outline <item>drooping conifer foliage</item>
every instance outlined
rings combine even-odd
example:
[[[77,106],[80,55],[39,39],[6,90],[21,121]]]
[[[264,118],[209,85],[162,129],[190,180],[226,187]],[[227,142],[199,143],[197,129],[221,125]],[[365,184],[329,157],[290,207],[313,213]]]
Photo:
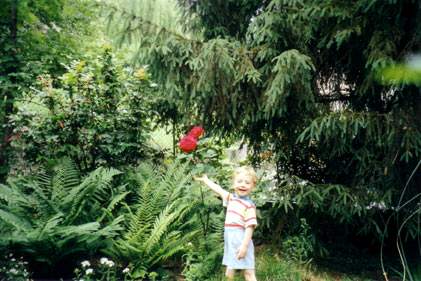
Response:
[[[331,1],[271,1],[258,5],[251,0],[237,9],[231,9],[230,4],[212,6],[206,1],[187,1],[183,4],[202,24],[204,36],[188,37],[140,17],[136,13],[116,7],[112,15],[124,17],[126,23],[120,27],[125,36],[144,31],[138,47],[151,70],[162,83],[167,96],[179,104],[179,110],[191,113],[215,131],[243,135],[253,143],[256,149],[270,149],[281,168],[317,182],[331,181],[356,187],[369,184],[388,189],[393,185],[402,186],[420,154],[419,135],[420,91],[412,85],[386,86],[376,79],[378,71],[383,67],[404,59],[406,55],[417,51],[420,45],[419,3],[412,1],[357,1],[353,2]],[[247,26],[247,32],[229,33],[231,22],[241,31],[241,26]],[[216,17],[228,13],[232,15],[223,21]],[[363,177],[359,171],[373,171]],[[145,21],[149,23],[147,30],[142,29]],[[325,150],[326,145],[332,146],[332,150]]]
[[[357,190],[374,190],[381,193],[392,192],[391,201],[387,205],[396,205],[401,191],[420,158],[421,152],[421,134],[420,121],[421,113],[420,90],[410,83],[390,84],[382,74],[382,69],[404,60],[409,54],[419,51],[421,42],[420,2],[414,1],[380,1],[372,0],[346,1],[330,0],[320,1],[274,0],[268,1],[215,2],[211,1],[178,1],[186,14],[190,15],[185,30],[195,30],[186,35],[129,10],[109,4],[112,18],[119,23],[119,30],[123,36],[121,42],[125,42],[124,36],[140,35],[137,47],[140,61],[148,64],[153,75],[162,86],[166,101],[174,105],[179,116],[198,120],[215,133],[245,137],[253,146],[256,158],[269,157],[275,161],[279,171],[294,174],[318,184],[338,184]],[[417,176],[411,180],[404,196],[412,196],[417,193]],[[146,0],[137,4],[145,7]]]

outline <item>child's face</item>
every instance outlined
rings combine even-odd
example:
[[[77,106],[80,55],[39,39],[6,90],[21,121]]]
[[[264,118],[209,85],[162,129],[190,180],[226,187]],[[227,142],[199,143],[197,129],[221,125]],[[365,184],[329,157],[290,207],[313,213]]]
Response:
[[[248,196],[254,187],[254,184],[253,180],[251,176],[245,173],[239,173],[234,177],[234,181],[233,186],[237,195],[242,196]]]

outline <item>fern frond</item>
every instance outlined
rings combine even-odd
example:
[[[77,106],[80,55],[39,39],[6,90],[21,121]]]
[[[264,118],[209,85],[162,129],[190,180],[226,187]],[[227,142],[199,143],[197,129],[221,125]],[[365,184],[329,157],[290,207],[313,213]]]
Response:
[[[60,212],[60,210],[55,202],[50,199],[52,199],[44,188],[39,185],[38,186],[38,182],[34,182],[28,186],[32,189],[34,197],[36,198],[37,205],[36,208],[38,209],[39,213],[43,215],[45,218],[45,216],[49,216],[54,214]]]
[[[81,184],[71,190],[63,199],[64,204],[70,207],[69,216],[65,219],[70,222],[76,220],[88,204],[91,205],[97,204],[101,202],[107,201],[108,193],[111,187],[112,180],[114,176],[120,174],[121,172],[115,169],[98,168],[90,174],[83,180]]]
[[[25,232],[31,229],[31,223],[28,221],[15,215],[14,214],[1,209],[0,210],[0,218],[3,222],[12,226],[15,228],[16,228],[16,230]]]
[[[107,207],[107,210],[111,212],[112,211],[113,211],[118,204],[123,201],[128,194],[130,194],[130,191],[122,193],[121,193],[113,197],[112,201],[111,201]]]
[[[26,196],[20,192],[18,188],[12,188],[8,186],[1,184],[0,185],[0,199],[6,201],[4,202],[10,205],[22,204],[26,204],[29,200],[26,200]]]
[[[171,224],[176,218],[178,214],[176,212],[172,213],[170,211],[172,207],[173,206],[169,205],[163,210],[161,214],[157,217],[151,232],[150,233],[148,239],[144,242],[145,246],[146,253],[149,254],[156,244],[158,244],[165,232],[167,231]]]
[[[35,236],[37,240],[43,240],[41,239],[45,236],[43,235],[48,235],[52,234],[57,226],[61,223],[63,219],[63,214],[61,213],[59,213],[47,220],[43,226],[37,229],[37,230],[39,234]]]
[[[78,170],[75,164],[71,159],[66,158],[61,161],[59,165],[55,166],[55,174],[51,182],[52,196],[52,200],[60,200],[72,189],[80,184],[80,175]]]

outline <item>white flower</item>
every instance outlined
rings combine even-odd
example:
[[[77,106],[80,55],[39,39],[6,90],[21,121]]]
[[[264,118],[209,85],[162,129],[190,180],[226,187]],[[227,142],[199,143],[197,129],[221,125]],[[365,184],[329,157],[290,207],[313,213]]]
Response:
[[[129,272],[130,270],[127,266],[125,269],[124,268],[122,272],[124,273],[124,274]]]
[[[54,22],[50,22],[51,28],[57,32],[59,32],[63,29],[61,27],[57,26]]]
[[[107,258],[104,257],[100,259],[100,264],[105,265],[109,267],[113,267],[115,264],[115,263]]]
[[[89,268],[85,271],[86,275],[88,275],[93,273],[93,269],[91,268]]]
[[[46,34],[50,28],[49,26],[43,23],[41,23],[40,25],[39,23],[40,30],[42,33]]]
[[[87,260],[81,262],[82,267],[86,267],[90,266],[90,262]]]
[[[13,268],[8,271],[13,274],[18,274],[18,271],[14,268]]]
[[[385,205],[384,201],[380,201],[382,202],[370,202],[370,203],[367,207],[366,205],[366,209],[371,210],[369,209],[376,208],[380,210],[384,210],[386,209],[386,205]]]

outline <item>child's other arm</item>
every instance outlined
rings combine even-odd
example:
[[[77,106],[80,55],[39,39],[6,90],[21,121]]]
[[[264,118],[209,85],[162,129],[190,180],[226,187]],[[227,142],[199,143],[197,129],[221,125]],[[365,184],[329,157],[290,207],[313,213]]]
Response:
[[[252,240],[252,236],[254,231],[254,227],[253,225],[251,226],[246,227],[244,236],[240,247],[237,252],[237,259],[241,259],[245,257],[247,252],[248,246],[251,240]]]
[[[213,191],[219,195],[223,200],[227,200],[229,193],[229,192],[225,190],[220,186],[208,178],[207,175],[204,175],[200,177],[193,177],[195,180],[203,183],[207,186]]]

